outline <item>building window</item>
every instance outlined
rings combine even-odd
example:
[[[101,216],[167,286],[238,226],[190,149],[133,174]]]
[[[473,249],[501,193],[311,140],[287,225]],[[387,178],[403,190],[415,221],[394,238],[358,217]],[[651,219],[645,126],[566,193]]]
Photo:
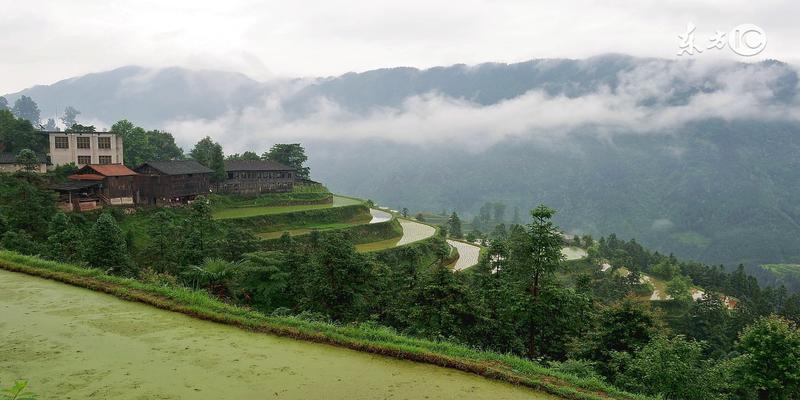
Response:
[[[103,165],[107,164],[111,164],[112,160],[112,157],[110,156],[99,156],[99,164],[103,164]]]
[[[77,159],[77,163],[81,165],[90,164],[91,164],[91,156],[78,156]]]
[[[88,137],[77,137],[77,148],[80,149],[89,149],[90,147],[90,138]]]
[[[67,149],[69,148],[68,141],[68,137],[61,136],[63,137],[56,137],[54,138],[55,142],[55,148],[58,149]]]
[[[99,137],[98,140],[98,148],[101,149],[111,149],[111,138],[109,137]]]

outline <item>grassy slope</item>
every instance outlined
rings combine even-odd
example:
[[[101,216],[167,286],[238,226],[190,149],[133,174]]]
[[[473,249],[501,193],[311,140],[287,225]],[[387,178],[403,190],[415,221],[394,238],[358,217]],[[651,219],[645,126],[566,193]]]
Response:
[[[224,208],[214,211],[213,215],[215,219],[227,219],[244,218],[263,215],[281,214],[300,211],[313,210],[362,204],[360,200],[339,196],[334,196],[332,203],[320,204],[287,205],[281,206],[263,206],[241,207]]]
[[[194,291],[184,288],[158,286],[107,275],[98,270],[51,262],[6,251],[0,251],[0,268],[12,271],[21,272],[107,293],[126,300],[142,302],[164,309],[182,313],[203,319],[236,326],[245,329],[334,345],[378,354],[448,367],[541,390],[570,399],[646,399],[646,397],[624,393],[599,381],[583,379],[551,371],[531,361],[512,356],[481,351],[447,342],[437,342],[406,337],[386,328],[363,324],[342,326],[325,323],[307,321],[291,317],[272,317],[244,308],[224,303],[201,291]]]

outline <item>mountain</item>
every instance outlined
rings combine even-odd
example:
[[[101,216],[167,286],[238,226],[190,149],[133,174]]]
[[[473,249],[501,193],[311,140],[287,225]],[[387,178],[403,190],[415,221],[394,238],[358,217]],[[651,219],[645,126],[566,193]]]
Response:
[[[150,129],[170,129],[185,146],[200,133],[214,136],[233,152],[280,141],[302,141],[309,150],[313,178],[324,181],[333,190],[366,197],[391,206],[430,211],[454,210],[469,220],[485,201],[498,201],[525,210],[543,202],[559,210],[556,221],[570,233],[612,234],[640,240],[648,247],[705,262],[730,264],[800,263],[800,113],[797,70],[773,59],[752,64],[718,61],[644,59],[614,54],[578,60],[560,59],[533,60],[514,64],[492,63],[431,68],[389,68],[331,77],[259,82],[237,73],[169,68],[126,67],[35,87],[7,96],[11,102],[20,94],[31,96],[48,116],[67,104],[82,111],[81,117],[111,123],[124,117]]]
[[[204,70],[192,70],[176,67],[157,69],[134,66],[127,66],[112,70],[63,80],[50,85],[39,85],[5,96],[11,104],[22,94],[33,98],[39,106],[43,118],[60,116],[65,106],[72,106],[81,111],[81,119],[92,121],[101,121],[109,124],[126,118],[145,126],[158,126],[165,121],[174,119],[215,118],[232,109],[238,109],[256,103],[269,89],[269,85],[255,81],[240,73]]]

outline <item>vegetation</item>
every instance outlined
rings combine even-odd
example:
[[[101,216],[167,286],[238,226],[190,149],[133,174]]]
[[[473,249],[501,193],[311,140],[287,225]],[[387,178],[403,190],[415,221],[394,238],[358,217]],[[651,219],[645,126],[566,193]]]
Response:
[[[123,158],[127,167],[134,168],[147,161],[159,161],[180,159],[184,158],[183,150],[176,145],[174,138],[170,133],[157,130],[146,131],[127,120],[120,120],[111,127],[110,131],[115,133],[121,136],[124,144],[123,151],[124,151]]]
[[[35,394],[27,391],[28,382],[24,380],[17,380],[11,387],[5,388],[0,388],[0,400],[34,400],[39,397]]]
[[[304,165],[307,159],[304,148],[298,143],[292,144],[276,144],[267,152],[262,155],[263,159],[274,161],[293,168],[297,177],[303,179],[310,179],[310,168]]]

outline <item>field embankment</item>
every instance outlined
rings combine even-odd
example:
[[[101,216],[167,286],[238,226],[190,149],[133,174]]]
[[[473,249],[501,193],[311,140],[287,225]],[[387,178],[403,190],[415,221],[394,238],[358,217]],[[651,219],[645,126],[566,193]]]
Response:
[[[220,302],[204,292],[178,287],[164,287],[106,275],[100,271],[47,261],[4,251],[0,253],[0,268],[43,277],[111,294],[123,299],[143,303],[207,320],[235,326],[249,330],[339,346],[362,351],[448,367],[549,392],[570,399],[644,399],[644,397],[624,393],[595,380],[588,380],[553,372],[533,362],[516,357],[475,350],[447,342],[435,342],[402,336],[389,329],[367,325],[355,325],[341,326],[325,323],[308,321],[291,317],[270,317],[251,310]],[[248,368],[249,358],[232,360],[244,369]],[[198,338],[188,334],[180,336],[186,340],[185,347],[193,348],[189,340]],[[107,323],[101,315],[96,322]],[[398,248],[406,249],[420,243]]]

